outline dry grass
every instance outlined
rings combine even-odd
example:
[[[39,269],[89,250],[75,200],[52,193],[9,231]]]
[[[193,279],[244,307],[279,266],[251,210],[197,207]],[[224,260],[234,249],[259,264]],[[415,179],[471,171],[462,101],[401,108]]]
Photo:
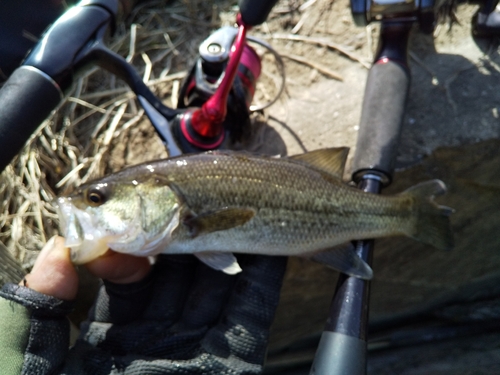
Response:
[[[122,144],[132,139],[134,134],[142,132],[149,138],[153,137],[154,147],[163,148],[155,136],[133,94],[124,83],[102,70],[94,69],[78,79],[70,96],[38,129],[21,152],[0,176],[0,239],[26,269],[31,266],[37,252],[50,237],[58,232],[58,219],[51,202],[57,195],[69,192],[76,186],[96,176],[112,170],[113,153],[115,149],[123,153],[132,150]],[[107,42],[111,49],[126,57],[136,68],[150,88],[169,105],[179,84],[197,53],[198,45],[211,30],[219,26],[218,17],[220,10],[213,1],[186,0],[181,2],[156,1],[147,3],[135,9],[126,22],[121,24],[114,36]],[[137,162],[137,157],[130,158]]]

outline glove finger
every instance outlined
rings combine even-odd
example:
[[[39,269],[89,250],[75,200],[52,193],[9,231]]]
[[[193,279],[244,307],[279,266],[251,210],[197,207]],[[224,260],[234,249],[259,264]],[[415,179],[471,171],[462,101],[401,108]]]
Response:
[[[108,281],[104,281],[104,285],[100,288],[95,302],[90,312],[89,317],[89,321],[118,324],[124,324],[138,318],[143,312],[145,307],[151,297],[151,288],[153,281],[153,276],[151,273],[147,276],[138,282],[126,284],[115,284]]]
[[[140,258],[110,251],[105,255],[87,264],[86,267],[93,275],[104,279],[104,285],[100,289],[90,314],[89,319],[93,321],[122,324],[135,320],[142,314],[144,307],[149,301],[152,281],[151,266],[146,258]]]
[[[104,285],[100,290],[89,317],[91,321],[123,324],[137,319],[142,315],[146,319],[168,321],[171,325],[180,314],[190,285],[196,260],[191,256],[175,256],[159,256],[150,274],[143,279],[135,283],[125,284],[117,284],[104,280]]]
[[[187,270],[175,260],[168,261],[170,257],[166,257],[155,266],[156,280],[155,293],[150,307],[155,305],[156,300],[160,301],[162,309],[169,306],[172,310],[164,310],[164,319],[159,319],[160,310],[155,308],[156,316],[152,319],[143,319],[133,322],[125,327],[112,327],[107,330],[106,339],[100,346],[114,352],[129,352],[159,358],[168,358],[172,360],[184,360],[192,358],[198,353],[200,342],[205,335],[208,329],[216,323],[223,308],[236,278],[212,269],[197,261],[191,262],[192,257],[188,257]],[[177,322],[171,326],[172,321],[177,318],[175,312],[183,312]],[[193,280],[183,280],[191,273]],[[176,280],[166,280],[167,274]],[[189,289],[181,286],[191,286]],[[161,296],[157,293],[160,288]]]
[[[98,294],[98,298],[89,317],[91,322],[85,322],[82,326],[82,338],[106,350],[116,353],[139,353],[154,350],[154,342],[168,333],[170,327],[181,315],[185,300],[188,293],[197,262],[193,256],[185,255],[160,255],[148,276],[139,282],[130,284],[115,284],[106,281]]]
[[[229,293],[237,278],[206,266],[205,264],[199,263],[194,278],[193,283],[186,301],[181,319],[173,328],[175,330],[196,330],[200,328],[213,326],[217,321],[223,308],[226,304]]]
[[[226,309],[222,314],[218,325],[210,330],[202,344],[207,352],[226,358],[231,354],[248,363],[262,364],[264,360],[270,328],[278,302],[282,281],[286,267],[286,257],[260,256],[246,256],[240,257],[243,271],[238,277],[229,297]]]
[[[152,296],[149,303],[142,317],[147,320],[151,320],[162,321],[162,325],[167,326],[172,324],[180,318],[184,304],[189,292],[198,261],[191,255],[159,255],[154,266],[154,279],[152,287]]]

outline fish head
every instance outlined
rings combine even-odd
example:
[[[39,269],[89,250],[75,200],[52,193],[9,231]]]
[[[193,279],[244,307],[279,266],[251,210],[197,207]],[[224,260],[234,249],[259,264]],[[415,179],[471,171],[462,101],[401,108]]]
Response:
[[[71,195],[58,198],[55,203],[59,216],[61,227],[66,241],[65,245],[71,249],[71,260],[76,264],[86,263],[102,255],[109,249],[120,252],[141,256],[145,256],[161,252],[160,246],[166,242],[178,223],[179,200],[173,190],[156,179],[151,178],[144,181],[120,181],[104,180],[82,185]]]

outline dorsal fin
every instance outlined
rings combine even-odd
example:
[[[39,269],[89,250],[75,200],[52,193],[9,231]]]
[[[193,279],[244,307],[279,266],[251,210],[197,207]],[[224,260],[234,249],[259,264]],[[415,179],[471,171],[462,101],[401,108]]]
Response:
[[[345,147],[338,148],[333,148],[321,149],[302,154],[291,156],[290,159],[302,162],[310,165],[339,179],[342,179],[349,148]]]

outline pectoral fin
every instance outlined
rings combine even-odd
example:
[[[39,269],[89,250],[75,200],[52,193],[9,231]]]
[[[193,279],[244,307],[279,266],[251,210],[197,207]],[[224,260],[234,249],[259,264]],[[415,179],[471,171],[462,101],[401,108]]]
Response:
[[[182,222],[187,226],[188,226],[193,237],[200,234],[229,229],[243,225],[255,216],[255,210],[248,208],[236,208],[228,207],[223,209],[200,214],[192,217],[187,218]]]
[[[342,179],[344,171],[345,165],[349,150],[347,147],[342,147],[338,148],[333,148],[321,149],[302,154],[291,156],[290,159],[306,163],[328,174],[336,177]]]
[[[370,266],[357,255],[353,244],[351,243],[341,245],[333,248],[312,254],[306,254],[302,256],[312,260],[329,266],[345,274],[367,280],[370,280],[373,276],[373,272]]]
[[[213,269],[222,271],[227,274],[232,275],[236,274],[242,271],[238,263],[236,258],[233,254],[229,253],[211,252],[201,252],[194,254],[198,259]]]

